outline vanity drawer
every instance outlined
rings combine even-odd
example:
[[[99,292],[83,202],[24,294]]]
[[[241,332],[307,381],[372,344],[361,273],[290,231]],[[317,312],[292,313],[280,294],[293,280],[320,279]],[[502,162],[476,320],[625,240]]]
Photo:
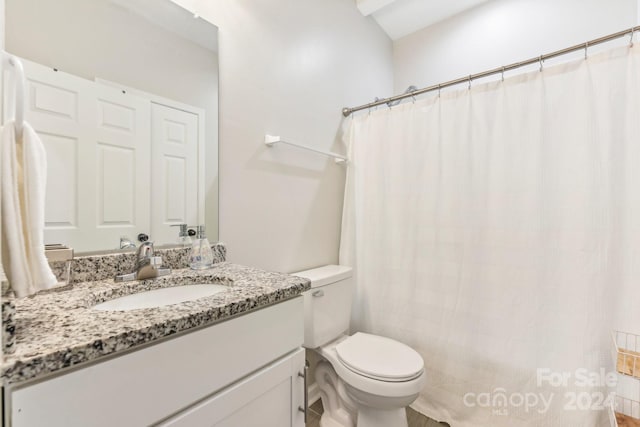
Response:
[[[53,427],[90,426],[94,427],[129,426],[146,426],[170,416],[300,347],[303,341],[303,299],[298,297],[293,299],[135,351],[40,382],[8,390],[5,408],[10,413],[9,426],[20,427],[48,426]]]
[[[198,426],[217,427],[255,426],[266,427],[304,427],[304,416],[300,409],[304,407],[304,379],[300,376],[304,372],[305,358],[305,351],[301,348],[296,351],[280,359],[195,405],[179,414],[157,425],[157,427],[194,427]]]

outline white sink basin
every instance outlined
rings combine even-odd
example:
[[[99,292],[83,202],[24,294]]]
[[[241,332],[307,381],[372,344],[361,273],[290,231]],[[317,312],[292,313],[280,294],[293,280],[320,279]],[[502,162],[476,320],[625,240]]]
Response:
[[[103,302],[92,307],[93,309],[103,311],[124,311],[147,308],[154,308],[190,301],[209,296],[228,290],[228,286],[212,284],[194,284],[157,289],[133,294],[117,298]]]

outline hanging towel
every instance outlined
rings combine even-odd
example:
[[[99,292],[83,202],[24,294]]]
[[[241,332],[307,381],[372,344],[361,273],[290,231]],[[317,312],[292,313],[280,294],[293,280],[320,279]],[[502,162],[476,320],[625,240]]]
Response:
[[[2,260],[9,282],[17,297],[24,297],[54,286],[57,281],[48,264],[44,251],[44,209],[47,169],[46,152],[40,139],[30,125],[24,122],[22,140],[17,141],[14,121],[6,123],[0,134],[0,161],[1,183],[0,187],[2,223]]]

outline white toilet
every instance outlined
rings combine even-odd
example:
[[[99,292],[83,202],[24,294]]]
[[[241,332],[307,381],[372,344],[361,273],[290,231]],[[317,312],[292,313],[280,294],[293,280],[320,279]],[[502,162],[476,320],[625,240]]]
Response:
[[[312,288],[304,293],[305,325],[304,346],[319,353],[323,359],[316,367],[315,378],[319,388],[324,410],[320,427],[407,427],[406,407],[416,399],[425,381],[424,364],[420,355],[413,349],[392,339],[358,332],[351,336],[347,335],[350,321],[353,287],[352,268],[343,266],[330,265],[292,274],[310,279]]]

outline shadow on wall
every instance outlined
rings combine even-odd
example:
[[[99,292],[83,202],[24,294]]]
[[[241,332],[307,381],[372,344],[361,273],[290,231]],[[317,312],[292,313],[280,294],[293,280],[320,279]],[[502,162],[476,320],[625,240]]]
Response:
[[[291,266],[285,271],[296,271],[327,264],[337,263],[337,250],[339,246],[343,196],[347,165],[336,164],[333,159],[313,152],[282,144],[268,147],[262,142],[265,135],[255,135],[255,148],[245,164],[245,174],[258,175],[259,181],[263,183],[263,210],[251,216],[251,222],[256,226],[273,234],[259,244],[265,245],[264,250],[278,251],[279,265]],[[285,129],[280,129],[277,133],[294,142],[324,150],[316,145],[322,142],[312,135],[303,138],[288,137]],[[317,234],[318,224],[331,225],[324,235],[324,249],[319,242],[310,241],[308,237]],[[277,234],[278,226],[272,222],[274,217],[287,229],[288,246],[274,246],[284,237]],[[339,129],[335,135],[331,150],[340,154],[346,152],[341,142],[343,130]],[[302,260],[300,254],[314,254]],[[282,185],[283,177],[287,177],[286,186]],[[233,258],[234,250],[230,248],[230,257]],[[260,267],[259,260],[251,262]],[[245,242],[254,246],[257,242]],[[246,209],[251,209],[248,201]],[[263,267],[273,269],[273,265]],[[242,198],[242,194],[238,193],[237,197]]]

